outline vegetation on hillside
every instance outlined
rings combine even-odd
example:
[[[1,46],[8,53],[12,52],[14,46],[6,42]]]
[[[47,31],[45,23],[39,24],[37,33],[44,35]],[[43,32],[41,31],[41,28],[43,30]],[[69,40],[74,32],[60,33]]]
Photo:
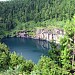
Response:
[[[11,75],[9,74],[14,75],[12,74],[17,75],[21,74],[26,75],[47,75],[45,74],[52,75],[73,75],[73,72],[75,68],[74,67],[75,63],[74,62],[72,67],[72,60],[73,56],[72,54],[74,46],[73,38],[75,30],[75,17],[70,21],[66,21],[66,26],[65,24],[64,28],[66,32],[66,36],[65,34],[64,38],[61,39],[60,43],[60,47],[61,48],[57,49],[57,45],[54,43],[52,46],[52,50],[49,51],[49,56],[42,56],[38,63],[36,64],[35,65],[32,61],[28,61],[23,58],[24,57],[19,56],[14,52],[15,53],[10,53],[9,50],[6,45],[2,44],[0,44],[0,68],[1,66],[0,71],[0,73],[3,75]]]
[[[0,2],[0,39],[8,35],[12,34],[13,36],[13,33],[18,31],[19,30],[34,30],[34,26],[35,28],[40,27],[44,27],[49,28],[55,26],[63,27],[66,33],[66,35],[60,41],[60,47],[61,48],[57,49],[57,45],[54,43],[52,43],[52,50],[49,50],[49,56],[42,56],[38,63],[36,64],[35,64],[31,61],[30,60],[28,61],[22,57],[16,54],[15,52],[11,53],[10,52],[9,48],[4,44],[0,43],[0,74],[3,75],[20,75],[18,74],[27,75],[74,75],[73,72],[75,68],[75,64],[74,62],[72,66],[72,60],[73,56],[72,54],[74,46],[74,41],[75,23],[75,15],[73,18],[73,16],[75,13],[75,0],[10,0],[12,1]],[[10,31],[11,33],[9,33]]]
[[[56,26],[60,25],[58,26],[63,26],[66,20],[71,20],[71,19],[73,16],[75,12],[74,7],[75,9],[75,0],[9,0],[11,1],[1,2],[0,3],[0,29],[2,25],[5,34],[3,35],[7,35],[9,34],[8,31],[11,32],[9,31],[15,28],[15,27],[19,29],[27,29],[31,30],[35,28],[34,27],[42,26],[46,27],[52,25]],[[0,35],[2,32],[1,30]]]

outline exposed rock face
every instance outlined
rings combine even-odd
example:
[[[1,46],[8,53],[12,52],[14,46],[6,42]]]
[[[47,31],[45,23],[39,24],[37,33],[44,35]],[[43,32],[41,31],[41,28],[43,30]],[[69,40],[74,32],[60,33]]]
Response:
[[[26,37],[27,39],[28,35],[26,31],[20,31],[17,33],[17,37]]]
[[[65,34],[64,30],[57,28],[50,30],[44,29],[40,29],[36,31],[36,38],[39,39],[43,39],[49,41],[55,40],[54,41],[54,42],[59,43],[59,40],[61,36],[63,38]]]

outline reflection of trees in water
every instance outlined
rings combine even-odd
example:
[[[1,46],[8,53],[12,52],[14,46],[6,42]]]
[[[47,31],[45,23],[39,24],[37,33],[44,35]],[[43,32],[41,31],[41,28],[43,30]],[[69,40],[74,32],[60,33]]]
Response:
[[[40,49],[44,50],[49,50],[51,48],[50,43],[49,41],[43,40],[38,40],[35,42],[38,49],[42,48]]]

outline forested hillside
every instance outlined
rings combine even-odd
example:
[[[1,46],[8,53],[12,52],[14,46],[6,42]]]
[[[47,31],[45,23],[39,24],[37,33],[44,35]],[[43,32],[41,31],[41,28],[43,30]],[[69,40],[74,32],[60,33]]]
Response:
[[[48,51],[48,56],[42,56],[38,63],[36,64],[35,65],[32,61],[28,61],[22,57],[16,54],[15,52],[11,53],[9,48],[4,44],[0,43],[0,75],[34,75],[74,75],[75,71],[75,64],[74,60],[75,56],[73,58],[73,51],[75,47],[74,45],[74,41],[75,25],[75,0],[9,0],[11,1],[7,1],[1,2],[0,0],[0,39],[3,38],[3,37],[11,34],[12,36],[11,32],[15,33],[15,30],[33,30],[35,26],[36,27],[42,27],[49,28],[51,26],[62,26],[62,28],[64,28],[66,34],[65,35],[60,41],[60,47],[58,50],[57,45],[57,44],[53,42],[51,42],[51,50]]]
[[[75,0],[12,0],[10,1],[4,2],[0,2],[0,25],[2,25],[5,29],[9,30],[15,27],[15,26],[20,23],[19,22],[23,23],[22,22],[26,23],[24,22],[32,21],[32,20],[36,22],[40,22],[45,21],[51,19],[49,20],[55,19],[59,21],[64,20],[71,19],[73,16],[75,12]]]

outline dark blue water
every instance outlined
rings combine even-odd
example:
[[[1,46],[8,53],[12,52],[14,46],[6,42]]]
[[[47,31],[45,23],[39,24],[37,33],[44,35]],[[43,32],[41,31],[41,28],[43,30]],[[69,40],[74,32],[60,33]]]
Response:
[[[40,40],[33,39],[25,38],[5,38],[1,41],[3,42],[9,47],[11,52],[15,52],[14,51],[18,54],[23,56],[24,58],[28,60],[31,60],[35,63],[37,63],[41,56],[44,55],[48,55],[48,51],[50,48],[50,43],[48,41]]]

